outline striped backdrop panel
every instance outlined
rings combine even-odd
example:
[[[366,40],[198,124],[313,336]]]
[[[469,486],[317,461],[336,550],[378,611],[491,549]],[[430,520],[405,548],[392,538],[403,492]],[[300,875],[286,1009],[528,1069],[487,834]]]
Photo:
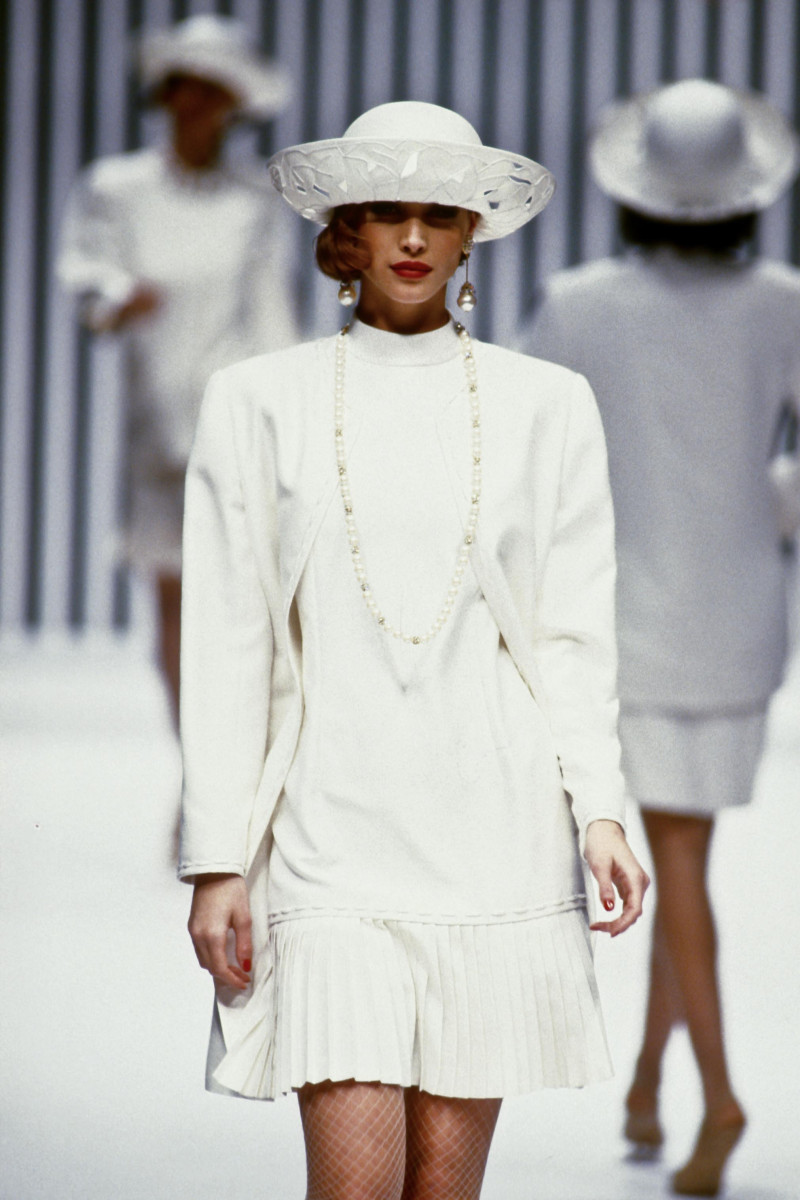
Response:
[[[151,142],[159,135],[158,115],[144,110],[128,68],[132,34],[196,13],[214,11],[245,19],[264,51],[285,61],[297,83],[294,104],[266,128],[240,131],[234,153],[267,155],[280,145],[337,135],[363,109],[390,99],[413,98],[454,106],[476,125],[484,141],[519,150],[545,163],[559,179],[557,196],[543,215],[511,240],[478,248],[472,265],[481,303],[469,323],[479,336],[508,342],[547,273],[615,250],[613,207],[589,181],[585,167],[585,138],[598,109],[609,100],[665,81],[697,75],[763,90],[800,125],[800,0],[535,0],[140,0],[7,0],[0,4],[0,209],[0,628],[126,628],[131,621],[129,580],[112,562],[113,531],[124,504],[122,426],[123,397],[114,342],[81,334],[52,274],[65,196],[78,168],[95,157]],[[297,219],[294,250],[303,269],[303,315],[308,334],[330,333],[341,319],[332,284],[312,269],[312,227]],[[774,257],[800,263],[800,191],[794,189],[762,222],[761,249]]]

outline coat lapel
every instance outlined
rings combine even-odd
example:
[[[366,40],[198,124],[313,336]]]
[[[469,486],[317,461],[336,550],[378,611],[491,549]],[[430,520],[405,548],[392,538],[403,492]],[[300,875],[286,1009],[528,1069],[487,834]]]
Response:
[[[498,461],[483,459],[482,466],[483,482],[481,507],[475,539],[470,554],[470,562],[482,592],[517,669],[540,707],[544,710],[544,697],[530,644],[508,586],[507,579],[512,573],[509,563],[505,572],[500,562],[497,537],[493,535],[494,515],[486,502],[487,495],[500,494],[500,489],[491,488],[492,478],[501,467]],[[443,412],[437,422],[441,450],[446,466],[454,503],[462,520],[469,498],[470,479],[468,475],[468,463],[453,451],[459,421],[464,419],[463,396],[457,396]]]
[[[332,344],[328,353],[321,357],[314,387],[309,390],[313,400],[309,403],[305,423],[284,429],[281,444],[286,446],[294,435],[297,440],[292,448],[279,485],[281,514],[278,547],[281,557],[281,585],[284,625],[288,625],[292,605],[313,544],[325,516],[339,489],[333,426],[333,355]],[[354,416],[348,413],[346,429],[346,450],[349,461],[361,430],[364,414]]]

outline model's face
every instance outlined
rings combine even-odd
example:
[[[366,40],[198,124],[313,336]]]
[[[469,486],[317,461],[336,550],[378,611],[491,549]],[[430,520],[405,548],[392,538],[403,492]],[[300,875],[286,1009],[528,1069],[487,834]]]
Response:
[[[162,105],[171,113],[174,121],[184,128],[212,137],[221,133],[239,108],[239,102],[236,96],[226,88],[208,80],[190,75],[175,75],[166,83],[161,100]]]
[[[376,202],[367,206],[358,234],[367,244],[371,258],[370,266],[362,271],[361,301],[370,305],[428,305],[441,295],[442,306],[446,285],[458,267],[465,240],[475,227],[477,216],[465,209],[428,203]]]

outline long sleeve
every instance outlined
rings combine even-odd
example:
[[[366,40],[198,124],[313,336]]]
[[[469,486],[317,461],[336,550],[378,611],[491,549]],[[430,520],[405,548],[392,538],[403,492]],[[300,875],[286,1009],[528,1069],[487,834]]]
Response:
[[[58,277],[63,287],[81,301],[81,317],[89,327],[97,327],[123,305],[134,291],[137,281],[127,264],[125,227],[118,211],[119,199],[102,187],[101,174],[109,169],[108,162],[101,161],[83,171],[72,187],[67,203],[62,224],[61,241],[56,267]]]
[[[592,392],[583,376],[575,376],[569,423],[564,445],[559,499],[552,539],[545,563],[538,596],[534,651],[564,779],[583,848],[588,822],[605,817],[624,824],[624,784],[619,765],[616,682],[614,521],[602,426]]]
[[[228,372],[214,376],[206,392],[187,473],[184,556],[181,675],[181,731],[184,767],[182,846],[179,874],[183,877],[212,872],[245,873],[248,835],[266,754],[273,641],[270,613],[258,573],[243,500],[229,404],[245,401],[229,392]]]

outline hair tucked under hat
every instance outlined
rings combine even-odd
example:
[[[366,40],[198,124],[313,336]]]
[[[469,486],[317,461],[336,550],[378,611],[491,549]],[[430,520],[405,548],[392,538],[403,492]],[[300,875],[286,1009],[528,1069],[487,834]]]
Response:
[[[358,280],[363,270],[369,266],[370,256],[368,248],[356,232],[363,216],[365,205],[352,204],[339,207],[334,211],[328,224],[315,240],[315,254],[318,267],[327,277],[347,283]]]

